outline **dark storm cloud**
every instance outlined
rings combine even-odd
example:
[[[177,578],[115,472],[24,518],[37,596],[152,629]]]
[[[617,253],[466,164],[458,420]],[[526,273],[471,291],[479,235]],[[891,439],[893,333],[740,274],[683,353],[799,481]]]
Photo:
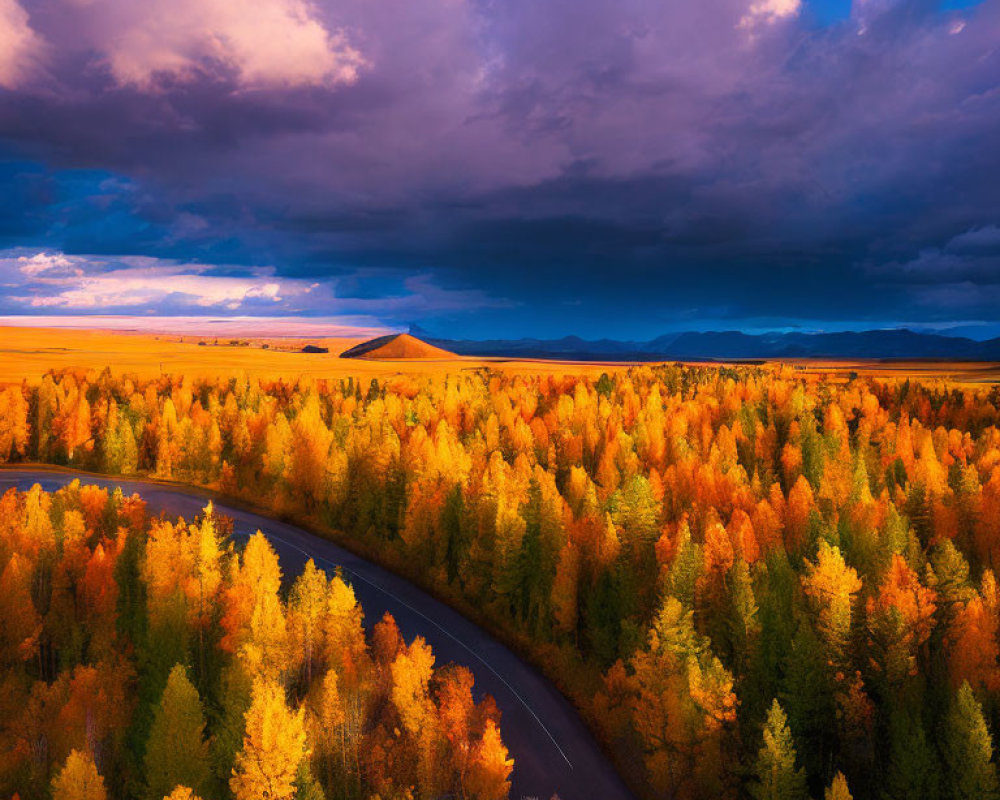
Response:
[[[911,321],[997,319],[993,298],[1000,278],[993,236],[1000,221],[1000,0],[948,12],[928,0],[856,0],[850,17],[825,26],[795,0],[713,0],[701,3],[636,0],[416,0],[350,0],[307,6],[295,0],[263,0],[252,13],[233,0],[177,1],[149,0],[146,16],[124,0],[74,4],[66,0],[0,0],[22,66],[0,65],[0,134],[13,165],[1,169],[0,236],[8,246],[39,246],[79,254],[144,255],[201,262],[222,276],[230,265],[273,268],[278,276],[336,284],[336,297],[385,304],[381,320],[395,324],[438,317],[471,332],[653,335],[667,325],[712,317],[735,326],[752,319]],[[420,307],[395,301],[407,276],[431,299]],[[299,46],[276,51],[266,45],[276,24]],[[461,297],[477,310],[462,317]]]

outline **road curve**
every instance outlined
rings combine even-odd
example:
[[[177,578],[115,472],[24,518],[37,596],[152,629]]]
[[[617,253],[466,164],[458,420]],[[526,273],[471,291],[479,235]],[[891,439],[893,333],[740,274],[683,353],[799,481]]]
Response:
[[[279,555],[284,575],[297,575],[309,557],[328,572],[340,566],[364,608],[366,625],[379,621],[386,611],[392,614],[407,641],[420,634],[432,646],[437,665],[452,662],[468,667],[475,675],[475,692],[492,694],[502,713],[501,732],[515,762],[511,796],[547,799],[557,794],[563,800],[612,800],[633,797],[572,706],[544,676],[472,622],[406,580],[333,543],[294,526],[226,505],[224,501],[215,501],[217,511],[234,519],[234,536],[245,537],[259,529],[266,534]],[[51,492],[78,478],[83,483],[109,487],[120,486],[127,495],[138,491],[152,514],[164,513],[190,518],[201,512],[210,494],[202,491],[142,481],[98,477],[59,471],[0,470],[0,493],[14,487],[24,490],[37,483]]]

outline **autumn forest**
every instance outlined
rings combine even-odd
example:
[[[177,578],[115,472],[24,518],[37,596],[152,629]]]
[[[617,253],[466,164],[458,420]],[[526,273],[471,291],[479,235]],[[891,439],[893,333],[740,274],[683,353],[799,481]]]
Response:
[[[406,575],[491,630],[543,670],[575,704],[637,795],[648,798],[955,800],[1000,797],[993,745],[1000,714],[1000,389],[901,378],[807,375],[788,366],[666,366],[632,367],[596,376],[514,375],[491,369],[329,380],[143,378],[84,371],[63,371],[0,391],[0,461],[61,465],[118,476],[143,475],[199,486],[294,520]],[[347,579],[314,567],[284,579],[277,555],[262,534],[240,540],[210,504],[197,520],[148,514],[143,498],[75,483],[56,492],[11,490],[0,500],[0,797],[135,800],[506,798],[513,763],[503,742],[504,722],[490,697],[477,697],[469,670],[438,662],[423,639],[404,640],[391,617],[367,621]]]

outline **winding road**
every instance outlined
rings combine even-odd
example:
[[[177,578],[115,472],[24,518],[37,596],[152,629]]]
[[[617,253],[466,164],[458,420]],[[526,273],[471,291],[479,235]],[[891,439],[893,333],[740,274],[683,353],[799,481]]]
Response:
[[[327,540],[291,525],[214,501],[218,512],[233,518],[235,537],[247,537],[259,529],[265,533],[278,553],[284,574],[297,575],[309,558],[328,572],[339,566],[352,584],[365,613],[366,626],[379,620],[386,611],[392,614],[407,641],[420,634],[432,646],[437,665],[452,662],[468,667],[474,673],[476,694],[490,693],[502,712],[501,731],[515,764],[512,779],[512,798],[530,797],[546,800],[557,794],[563,800],[612,800],[633,797],[574,709],[548,679],[475,624],[408,581]],[[24,490],[37,483],[51,492],[78,478],[84,483],[108,487],[120,486],[127,495],[138,491],[152,514],[164,513],[190,518],[200,513],[211,493],[138,480],[104,478],[68,472],[0,470],[0,493],[14,487]]]

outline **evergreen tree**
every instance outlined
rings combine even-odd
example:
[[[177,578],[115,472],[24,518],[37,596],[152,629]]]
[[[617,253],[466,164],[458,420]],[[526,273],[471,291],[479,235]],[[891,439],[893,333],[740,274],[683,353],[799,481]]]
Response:
[[[759,751],[753,770],[756,778],[755,784],[751,788],[751,793],[758,800],[804,800],[808,797],[804,770],[796,767],[796,752],[790,729],[787,724],[787,718],[776,698],[768,714],[763,731],[763,744]]]
[[[205,719],[197,690],[188,679],[185,668],[179,664],[171,670],[160,704],[155,710],[145,757],[148,797],[152,800],[162,798],[178,785],[189,787],[197,794],[203,797],[209,795],[210,763],[208,744],[204,741]]]
[[[666,587],[667,592],[678,599],[688,608],[693,608],[697,582],[700,575],[703,562],[700,546],[692,541],[688,525],[683,523],[678,533],[676,552],[667,576]]]
[[[889,744],[888,765],[884,783],[883,796],[886,800],[936,800],[939,796],[939,766],[936,755],[927,739],[924,727],[919,715],[912,710],[911,704],[901,704],[891,715],[889,725]]]
[[[945,722],[942,744],[942,752],[947,772],[946,796],[954,800],[995,800],[1000,797],[996,767],[992,762],[993,749],[991,736],[987,728],[981,707],[968,683],[964,681],[953,700]]]
[[[792,728],[796,732],[800,746],[800,760],[809,775],[820,775],[827,763],[836,729],[836,710],[828,663],[823,657],[824,647],[809,621],[802,618],[792,644],[781,695]]]

